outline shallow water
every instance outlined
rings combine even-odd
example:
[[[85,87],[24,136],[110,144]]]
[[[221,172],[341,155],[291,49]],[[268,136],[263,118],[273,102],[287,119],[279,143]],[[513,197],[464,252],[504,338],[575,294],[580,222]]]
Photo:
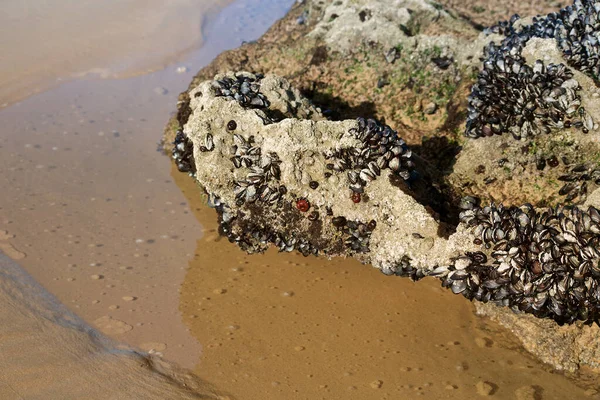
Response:
[[[475,317],[470,303],[441,289],[436,281],[424,280],[418,283],[386,277],[371,268],[346,259],[329,261],[286,254],[246,255],[216,234],[216,214],[204,205],[199,190],[189,177],[174,171],[169,159],[155,150],[163,128],[176,103],[177,94],[185,88],[195,72],[223,50],[260,36],[291,4],[293,0],[247,0],[234,2],[205,24],[205,46],[162,71],[129,79],[76,80],[0,110],[0,249],[23,264],[34,277],[80,316],[114,338],[159,354],[192,368],[203,378],[242,399],[346,399],[479,398],[484,391],[498,399],[574,399],[583,397],[583,390],[561,375],[554,374],[525,354],[502,330]],[[176,52],[167,46],[165,62]],[[176,73],[178,67],[188,67],[187,73]]]
[[[202,227],[191,215],[188,205],[169,175],[170,160],[156,150],[163,128],[174,109],[178,93],[185,90],[194,73],[222,51],[258,37],[289,8],[291,1],[272,0],[268,2],[237,1],[205,23],[205,45],[186,59],[159,72],[128,79],[76,80],[27,99],[0,111],[0,249],[17,260],[43,285],[86,320],[119,339],[147,350],[159,352],[187,367],[193,367],[197,362],[202,347],[187,331],[178,312],[178,289],[183,279],[188,260],[193,254],[196,239],[202,236]],[[188,73],[176,73],[179,67],[187,67]]]
[[[111,78],[135,75],[161,69],[173,62],[182,59],[193,50],[197,50],[201,46],[203,25],[214,12],[231,2],[231,0],[174,0],[167,2],[156,0],[57,0],[51,1],[29,0],[3,0],[0,15],[0,48],[2,52],[0,67],[0,107],[7,105],[76,77],[88,75]]]

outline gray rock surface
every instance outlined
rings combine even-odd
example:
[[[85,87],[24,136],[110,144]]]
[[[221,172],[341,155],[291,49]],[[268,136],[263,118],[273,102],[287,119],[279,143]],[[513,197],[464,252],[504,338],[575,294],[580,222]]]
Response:
[[[444,56],[455,57],[459,63],[473,63],[472,58],[478,56],[481,48],[489,39],[482,34],[477,40],[470,42],[460,40],[457,36],[461,34],[473,35],[475,31],[468,24],[445,11],[438,3],[421,0],[344,0],[329,2],[325,7],[323,18],[316,24],[309,36],[323,40],[332,50],[344,53],[351,53],[362,47],[377,44],[386,49],[394,48],[412,50],[418,53],[437,47],[444,49]]]
[[[348,132],[358,127],[358,121],[326,121],[297,91],[291,90],[287,81],[280,77],[268,75],[260,81],[260,92],[271,101],[270,113],[275,109],[285,116],[302,115],[313,119],[284,118],[279,122],[264,123],[268,116],[263,109],[245,108],[237,102],[215,94],[215,82],[227,77],[231,79],[242,76],[257,78],[248,72],[215,76],[215,81],[206,81],[190,91],[192,113],[183,131],[197,150],[206,145],[209,136],[214,144],[212,151],[195,151],[196,178],[210,195],[219,199],[216,205],[224,205],[223,218],[240,242],[248,242],[244,249],[252,252],[265,250],[264,239],[252,240],[247,234],[265,235],[278,234],[286,242],[301,238],[311,243],[310,248],[328,256],[353,256],[380,269],[389,269],[408,256],[412,260],[411,265],[427,274],[436,266],[450,264],[452,258],[473,247],[470,235],[460,229],[448,238],[438,234],[446,229],[436,218],[433,212],[422,205],[410,194],[409,186],[401,178],[395,186],[390,184],[392,170],[381,168],[381,176],[375,176],[364,189],[363,201],[353,202],[350,188],[352,184],[346,172],[336,171],[326,166],[334,161],[326,157],[326,153],[361,147],[361,141]],[[353,234],[343,234],[333,223],[334,217],[343,217],[347,220],[365,224],[375,220],[376,227],[360,237],[368,236],[367,251],[352,252],[344,244]],[[255,149],[256,155],[251,166],[236,167],[232,160],[245,145]],[[270,177],[259,171],[258,184],[248,185],[257,166],[261,171],[269,161],[269,157],[278,161],[279,177]],[[277,193],[282,185],[287,193],[278,196],[272,205],[260,200],[260,187],[265,187],[268,193]],[[308,201],[311,207],[305,213],[297,209],[296,202],[302,199]],[[254,223],[253,232],[248,232],[248,222]],[[234,121],[235,129],[228,129],[229,121]],[[313,212],[319,213],[317,217],[312,219]]]

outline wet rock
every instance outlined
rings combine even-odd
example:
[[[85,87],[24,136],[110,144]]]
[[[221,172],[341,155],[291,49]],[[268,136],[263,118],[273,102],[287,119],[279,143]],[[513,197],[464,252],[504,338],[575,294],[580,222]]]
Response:
[[[230,239],[249,252],[261,252],[270,243],[286,251],[298,250],[307,254],[323,253],[330,256],[351,254],[380,268],[395,265],[413,249],[434,248],[440,250],[413,256],[411,273],[447,261],[465,241],[463,232],[455,235],[450,245],[443,239],[430,243],[415,238],[411,233],[416,232],[435,238],[441,227],[432,215],[411,196],[388,184],[388,179],[397,176],[400,185],[411,179],[411,152],[390,128],[367,120],[324,121],[320,113],[284,79],[271,75],[261,78],[248,73],[228,73],[201,84],[190,91],[192,113],[182,131],[194,146],[195,177],[210,195],[209,201],[221,214],[222,229]],[[269,107],[252,107],[249,101],[240,102],[218,83],[247,76],[256,86],[256,93],[269,100]],[[368,135],[389,135],[389,146],[378,156],[379,146],[374,146],[368,159],[356,153],[361,147],[364,155]],[[334,235],[338,236],[339,216],[354,224],[348,228],[347,237],[331,241]],[[238,126],[233,134],[219,125],[216,120],[235,120]],[[329,171],[341,181],[315,180]],[[402,239],[403,245],[399,247],[385,239],[390,236]],[[364,213],[376,207],[378,211],[361,223]],[[308,218],[308,210],[319,211],[316,218]],[[329,208],[334,210],[335,220],[324,212]],[[354,194],[349,196],[342,184],[351,189]],[[270,118],[275,112],[280,117],[276,120]],[[364,198],[369,201],[356,201],[353,197]],[[206,146],[208,137],[213,146]],[[396,202],[387,202],[391,195]]]

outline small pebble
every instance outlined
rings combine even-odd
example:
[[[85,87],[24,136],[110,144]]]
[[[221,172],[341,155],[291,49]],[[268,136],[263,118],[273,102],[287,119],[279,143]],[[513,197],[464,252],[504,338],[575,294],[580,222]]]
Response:
[[[125,301],[133,301],[137,299],[137,297],[131,296],[125,296],[121,298]]]
[[[488,347],[492,347],[493,343],[494,342],[490,339],[486,337],[477,337],[479,338],[475,338],[475,343],[478,347],[483,348]]]
[[[100,280],[104,278],[104,276],[96,274],[92,275],[91,274],[91,279],[98,280]]]
[[[108,306],[108,309],[111,310],[115,310],[119,309],[119,306],[117,305],[112,305]]]
[[[378,389],[382,387],[383,383],[384,382],[380,380],[376,380],[370,383],[370,387],[374,389]]]
[[[482,396],[490,396],[494,391],[494,385],[488,382],[483,381],[479,381],[476,385],[476,389],[478,394]]]
[[[223,288],[220,288],[213,290],[213,293],[218,294],[224,294],[228,291],[227,290]]]
[[[524,386],[515,390],[515,394],[516,400],[536,400],[536,389],[532,386]]]
[[[429,115],[434,114],[437,110],[437,106],[435,103],[431,102],[424,107],[423,111],[424,113]]]

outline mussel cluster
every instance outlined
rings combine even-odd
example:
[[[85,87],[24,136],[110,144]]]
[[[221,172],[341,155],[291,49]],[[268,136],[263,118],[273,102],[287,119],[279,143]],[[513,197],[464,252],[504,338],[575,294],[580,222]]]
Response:
[[[267,108],[271,105],[268,100],[260,91],[260,82],[264,76],[261,74],[252,75],[243,73],[236,73],[235,78],[227,77],[213,81],[212,85],[215,90],[215,96],[223,96],[231,100],[236,100],[243,108]]]
[[[217,211],[219,226],[219,233],[227,238],[230,242],[235,244],[245,251],[250,254],[263,252],[272,244],[281,252],[288,252],[297,251],[306,256],[319,254],[319,247],[313,244],[308,240],[300,235],[296,234],[285,235],[272,229],[270,225],[259,221],[261,218],[244,217],[244,213],[240,214],[223,202],[221,198],[214,194],[208,194],[208,205]],[[290,205],[286,202],[284,213],[289,213],[291,209]]]
[[[509,132],[517,139],[528,138],[557,129],[573,127],[581,128],[585,134],[594,127],[594,121],[587,111],[582,107],[578,93],[580,87],[571,70],[563,64],[546,64],[538,59],[531,68],[521,54],[528,41],[534,37],[555,39],[569,65],[589,75],[594,79],[598,78],[600,43],[600,22],[597,17],[600,4],[597,0],[576,0],[573,5],[543,17],[536,17],[530,25],[517,26],[518,16],[513,16],[510,21],[488,28],[487,33],[502,33],[507,37],[498,45],[492,43],[485,47],[483,67],[469,97],[468,117],[465,134],[469,137],[476,138]]]
[[[590,164],[578,164],[571,167],[565,173],[556,178],[564,184],[559,191],[559,195],[565,195],[565,202],[571,202],[575,200],[579,203],[586,202],[588,191],[588,182],[596,185],[600,185],[600,170],[594,164],[588,163]]]
[[[193,144],[189,138],[180,130],[178,130],[175,139],[173,143],[172,156],[179,171],[193,175],[195,174],[196,168],[193,153]]]
[[[357,121],[357,127],[351,129],[347,132],[360,141],[360,146],[328,150],[324,152],[325,159],[332,161],[326,165],[328,169],[338,172],[346,171],[351,190],[355,193],[362,194],[368,183],[376,179],[381,174],[381,170],[388,168],[394,173],[406,180],[412,179],[415,165],[411,158],[412,153],[403,139],[399,137],[397,132],[386,125],[378,123],[375,119],[366,119],[359,117]]]
[[[432,275],[431,271],[424,268],[419,268],[414,266],[411,262],[411,258],[405,255],[401,259],[401,260],[393,265],[386,265],[381,268],[381,272],[385,275],[392,276],[396,276],[410,279],[413,281],[417,281],[427,276]]]
[[[600,76],[600,2],[596,0],[576,0],[573,5],[563,9],[555,16],[556,20],[561,22],[557,35],[559,45],[570,65],[587,74],[597,80]]]
[[[481,251],[467,253],[455,259],[453,264],[447,268],[438,266],[432,274],[442,277],[444,286],[468,298],[486,302],[490,301],[543,318],[551,318],[561,325],[579,320],[590,324],[600,319],[600,211],[592,206],[585,210],[575,207],[556,207],[539,211],[528,204],[520,207],[507,207],[492,205],[481,208],[474,205],[460,214],[461,222],[470,227],[474,236],[474,244],[481,246]]]
[[[342,216],[339,216],[332,218],[332,224],[340,231],[346,235],[344,242],[345,246],[352,251],[358,253],[366,253],[370,251],[369,244],[370,246],[370,239],[372,231],[376,228],[377,224],[375,220],[371,220],[370,222],[366,223],[356,220],[348,220]]]
[[[240,168],[245,167],[249,170],[245,178],[234,181],[234,193],[236,197],[236,205],[240,206],[246,202],[262,202],[268,205],[274,205],[279,203],[282,197],[286,192],[285,186],[281,186],[276,182],[280,180],[281,173],[279,165],[281,162],[277,154],[273,152],[263,154],[261,148],[254,143],[254,138],[252,135],[246,140],[242,135],[234,134],[234,145],[230,151],[234,154],[231,159],[236,168]]]

